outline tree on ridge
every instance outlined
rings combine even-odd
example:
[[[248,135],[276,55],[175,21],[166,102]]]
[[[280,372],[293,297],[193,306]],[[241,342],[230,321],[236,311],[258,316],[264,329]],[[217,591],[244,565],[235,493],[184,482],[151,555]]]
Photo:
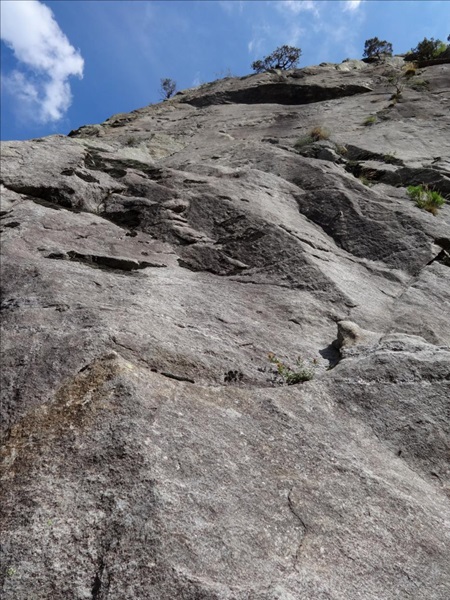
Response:
[[[385,40],[380,40],[376,37],[369,39],[365,41],[364,52],[364,57],[371,58],[375,58],[379,59],[383,56],[392,56],[393,52],[393,45]]]
[[[173,79],[169,78],[162,78],[160,81],[160,96],[162,100],[168,99],[175,93],[176,89],[176,83]]]
[[[295,68],[298,64],[301,53],[301,49],[292,46],[284,45],[279,47],[269,55],[260,60],[254,61],[250,67],[257,73],[260,73],[272,69],[278,69],[285,70]]]

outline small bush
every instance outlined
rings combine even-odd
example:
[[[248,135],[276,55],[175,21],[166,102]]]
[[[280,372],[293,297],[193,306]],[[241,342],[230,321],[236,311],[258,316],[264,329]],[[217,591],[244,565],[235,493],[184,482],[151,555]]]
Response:
[[[257,73],[261,73],[270,69],[278,69],[285,70],[295,68],[298,64],[301,54],[301,49],[291,46],[283,45],[261,60],[254,61],[250,67]]]
[[[284,383],[288,385],[293,385],[307,381],[308,381],[314,378],[314,370],[306,365],[302,359],[299,356],[296,361],[296,366],[294,369],[288,366],[276,357],[273,353],[269,353],[268,358],[271,363],[275,365],[278,378],[280,383]]]
[[[428,39],[425,37],[411,52],[418,61],[423,61],[438,58],[441,53],[445,51],[447,47],[445,43],[438,39],[436,40],[433,38]]]
[[[439,40],[438,39],[439,44],[437,46],[434,54],[434,58],[438,58],[442,53],[446,51],[447,47],[447,45],[443,42]]]
[[[294,147],[296,150],[300,150],[305,147],[317,141],[329,139],[330,135],[328,130],[320,126],[315,126],[309,133],[309,134],[301,137],[295,142]]]
[[[404,87],[400,73],[393,73],[388,77],[388,81],[390,85],[394,86],[395,92],[391,95],[390,99],[396,103],[402,96],[403,91]]]
[[[380,40],[376,37],[365,41],[364,52],[364,57],[371,58],[375,58],[379,59],[383,56],[392,56],[393,50],[392,44],[384,40]]]
[[[392,104],[389,106],[395,106],[400,99],[401,98],[401,94],[396,94],[396,93],[391,95],[390,100]]]
[[[173,79],[167,78],[162,78],[160,81],[160,97],[162,100],[169,99],[175,93],[176,89],[176,83]]]
[[[415,75],[416,75],[416,69],[415,67],[411,65],[412,66],[408,66],[404,72],[404,76],[408,79]]]
[[[371,126],[375,124],[377,119],[378,118],[374,115],[367,117],[364,122],[364,126]]]
[[[425,185],[418,185],[416,186],[410,186],[407,188],[407,192],[411,199],[415,201],[416,206],[429,212],[436,216],[437,210],[445,204],[445,200],[438,192],[431,190]]]
[[[329,139],[330,135],[329,131],[326,129],[320,126],[315,126],[310,132],[310,137],[315,141],[325,140]]]

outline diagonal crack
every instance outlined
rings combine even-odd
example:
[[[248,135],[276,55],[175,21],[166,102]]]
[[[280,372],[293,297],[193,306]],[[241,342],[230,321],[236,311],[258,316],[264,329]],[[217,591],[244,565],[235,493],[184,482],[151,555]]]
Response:
[[[299,561],[300,552],[302,548],[304,538],[308,530],[306,523],[300,515],[295,508],[291,497],[294,487],[292,486],[288,493],[287,498],[289,510],[293,514],[300,524],[303,530],[303,534],[301,538],[294,557],[294,569],[297,570],[297,565]]]

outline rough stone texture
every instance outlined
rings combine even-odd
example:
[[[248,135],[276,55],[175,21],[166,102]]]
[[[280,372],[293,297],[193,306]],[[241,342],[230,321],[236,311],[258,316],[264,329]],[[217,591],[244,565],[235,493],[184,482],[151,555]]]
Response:
[[[417,208],[405,193],[407,184],[427,183],[450,200],[450,64],[433,65],[404,78],[400,57],[378,63],[355,61],[219,81],[182,92],[164,103],[111,117],[103,124],[85,126],[69,135],[2,144],[2,457],[2,589],[5,600],[121,599],[152,600],[447,600],[450,596],[450,443],[449,420],[450,374],[450,210],[447,204],[434,216]],[[268,357],[270,352],[294,370],[298,355],[315,374],[313,381],[286,387]],[[318,125],[331,133],[327,141],[296,144]],[[401,77],[403,94],[394,102],[392,75]],[[377,115],[373,126],[363,124],[370,115]]]

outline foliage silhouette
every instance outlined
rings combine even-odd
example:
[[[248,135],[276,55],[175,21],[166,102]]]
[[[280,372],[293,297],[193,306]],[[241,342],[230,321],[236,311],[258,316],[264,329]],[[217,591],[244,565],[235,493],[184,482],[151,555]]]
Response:
[[[160,95],[162,100],[168,99],[175,93],[176,89],[176,83],[173,79],[169,78],[162,78],[160,81],[161,85],[160,86]]]
[[[381,56],[392,56],[393,50],[392,44],[384,40],[380,40],[376,37],[374,37],[365,41],[364,52],[364,57],[371,58],[376,58],[380,59]]]
[[[291,46],[283,45],[261,60],[254,61],[250,67],[257,73],[260,73],[272,69],[278,69],[285,70],[295,68],[298,64],[302,49]]]
[[[446,44],[439,39],[435,40],[434,38],[427,39],[426,36],[422,41],[418,43],[417,47],[411,50],[412,54],[414,55],[415,59],[421,61],[426,60],[430,60],[436,58],[443,52],[446,50]]]

